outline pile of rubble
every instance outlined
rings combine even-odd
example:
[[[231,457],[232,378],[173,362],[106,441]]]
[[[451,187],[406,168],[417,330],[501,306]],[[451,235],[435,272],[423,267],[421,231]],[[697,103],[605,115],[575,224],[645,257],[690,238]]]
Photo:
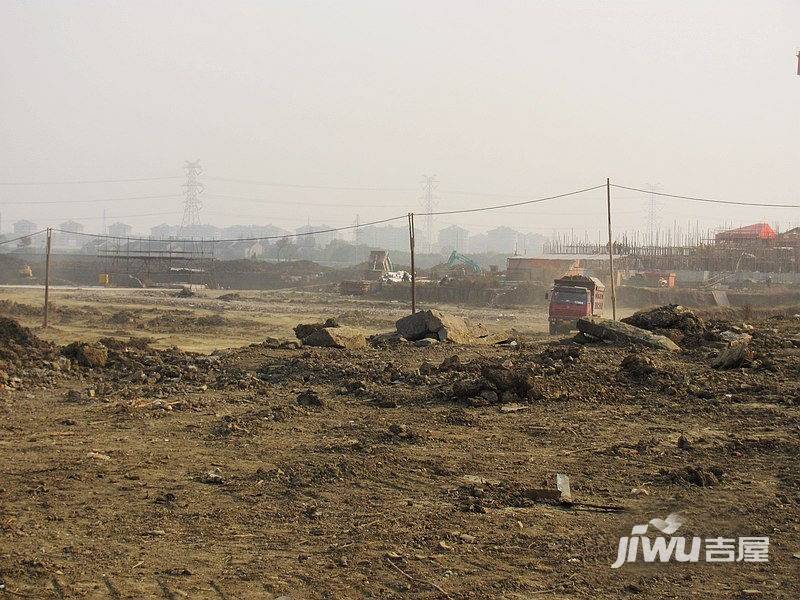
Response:
[[[628,317],[621,319],[622,322],[667,337],[683,347],[692,347],[702,345],[708,341],[708,328],[706,323],[691,310],[677,304],[672,304],[638,312]]]
[[[105,337],[95,342],[74,342],[60,348],[38,338],[35,334],[12,319],[0,317],[0,388],[17,389],[35,387],[53,387],[60,380],[69,380],[69,385],[81,387],[82,394],[70,389],[72,401],[77,397],[112,396],[122,397],[163,398],[172,394],[225,388],[252,389],[264,387],[268,384],[255,373],[227,365],[219,354],[209,356],[182,351],[176,348],[158,350],[150,347],[148,338],[131,337],[128,341]]]
[[[662,334],[680,343],[682,347],[690,349],[714,350],[710,363],[714,369],[725,369],[745,367],[755,367],[772,369],[774,364],[770,357],[775,349],[800,347],[800,337],[788,338],[780,337],[775,329],[756,328],[746,323],[735,323],[728,319],[713,318],[704,320],[687,308],[676,305],[669,305],[638,312],[622,321]]]
[[[499,362],[495,361],[475,361],[465,365],[455,360],[455,366],[449,366],[443,363],[439,370],[455,369],[461,372],[450,388],[449,398],[474,406],[500,404],[512,407],[518,404],[544,400],[547,396],[547,390],[544,385],[545,377],[561,374],[578,361],[583,351],[582,346],[571,344],[562,346],[550,346],[537,355]]]
[[[51,381],[54,373],[60,371],[63,365],[59,358],[57,348],[50,343],[40,339],[29,329],[20,325],[17,321],[9,318],[0,317],[0,388],[18,388],[30,383],[45,385]]]
[[[224,368],[220,356],[207,356],[181,351],[176,348],[157,350],[149,347],[147,340],[132,338],[127,342],[111,338],[104,338],[95,343],[74,342],[62,348],[62,355],[69,359],[78,378],[82,379],[84,385],[96,391],[98,396],[111,394],[124,397],[162,398],[175,393],[232,387],[247,389],[260,386],[262,382],[252,373],[240,369]],[[114,379],[111,386],[109,378]]]
[[[718,318],[705,320],[689,309],[673,304],[640,311],[618,322],[599,318],[583,318],[578,321],[579,333],[575,340],[583,343],[594,340],[601,340],[611,343],[643,346],[674,351],[684,350],[709,355],[710,365],[717,370],[744,367],[774,368],[774,363],[770,357],[774,349],[800,347],[800,336],[789,338],[778,337],[776,329],[757,329],[746,323],[736,324],[728,320]],[[640,360],[632,358],[625,364],[623,370],[642,376],[648,374],[648,365],[641,364]]]

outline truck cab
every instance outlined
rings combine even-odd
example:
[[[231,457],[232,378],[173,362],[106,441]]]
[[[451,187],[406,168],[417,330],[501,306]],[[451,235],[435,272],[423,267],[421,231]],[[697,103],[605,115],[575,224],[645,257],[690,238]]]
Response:
[[[579,318],[589,316],[602,316],[603,306],[604,285],[599,279],[582,275],[568,275],[555,280],[553,288],[547,295],[550,301],[548,310],[549,330],[550,334],[566,333],[575,328]]]

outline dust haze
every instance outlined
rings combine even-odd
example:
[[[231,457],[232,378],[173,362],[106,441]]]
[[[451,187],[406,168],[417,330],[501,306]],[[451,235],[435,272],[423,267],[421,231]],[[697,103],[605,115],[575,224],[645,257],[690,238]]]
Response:
[[[580,2],[290,2],[234,3],[201,2],[3,2],[0,8],[0,77],[5,84],[0,113],[4,142],[0,150],[0,180],[7,182],[116,179],[177,175],[177,180],[123,184],[1,187],[2,229],[25,217],[44,227],[75,218],[89,231],[101,232],[103,209],[108,223],[121,219],[145,236],[152,225],[181,221],[183,161],[200,159],[208,177],[307,185],[398,189],[411,191],[341,191],[259,186],[207,179],[201,221],[215,225],[272,224],[291,231],[310,222],[340,226],[422,210],[420,176],[439,176],[438,210],[497,204],[498,197],[447,193],[451,191],[541,197],[612,181],[679,194],[753,202],[797,203],[798,78],[794,73],[800,5],[790,0],[765,2]],[[499,214],[438,218],[436,228],[455,224],[477,233],[502,224],[546,235],[574,231],[595,240],[603,208],[603,191]],[[729,208],[725,212],[672,199],[657,207],[662,228],[689,222],[703,229],[765,220],[786,229],[797,224],[796,211]],[[633,232],[646,226],[648,200],[644,194],[619,192],[615,199],[619,229]]]

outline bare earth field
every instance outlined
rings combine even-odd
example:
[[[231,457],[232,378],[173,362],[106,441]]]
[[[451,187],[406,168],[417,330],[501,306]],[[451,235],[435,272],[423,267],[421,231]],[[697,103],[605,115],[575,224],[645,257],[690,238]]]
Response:
[[[742,367],[721,371],[708,366],[716,351],[700,344],[676,353],[548,337],[543,309],[442,308],[500,330],[516,330],[517,347],[400,344],[355,350],[277,347],[265,338],[293,340],[292,326],[331,317],[369,333],[392,330],[396,319],[409,313],[405,305],[298,291],[242,292],[221,300],[219,291],[181,299],[173,291],[64,289],[53,292],[52,327],[41,330],[41,290],[0,289],[0,314],[33,329],[34,338],[4,322],[0,347],[0,597],[21,598],[799,598],[800,589],[800,318],[726,314],[727,326],[751,326],[753,357]],[[618,543],[634,526],[677,511],[685,520],[677,535],[705,537],[770,536],[769,562],[676,563],[630,563],[613,570]],[[557,472],[570,476],[574,505],[544,500],[534,490],[554,487]],[[490,380],[509,393],[480,399],[462,389]],[[88,342],[95,353],[102,339],[104,358],[67,343]]]

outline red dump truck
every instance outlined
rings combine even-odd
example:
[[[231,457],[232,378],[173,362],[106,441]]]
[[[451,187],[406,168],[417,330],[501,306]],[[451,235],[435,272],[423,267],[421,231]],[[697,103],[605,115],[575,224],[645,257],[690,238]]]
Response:
[[[587,316],[602,316],[603,308],[604,286],[598,278],[581,275],[567,275],[555,280],[553,288],[547,295],[549,299],[549,330],[550,334],[566,333],[575,328],[579,318]]]

